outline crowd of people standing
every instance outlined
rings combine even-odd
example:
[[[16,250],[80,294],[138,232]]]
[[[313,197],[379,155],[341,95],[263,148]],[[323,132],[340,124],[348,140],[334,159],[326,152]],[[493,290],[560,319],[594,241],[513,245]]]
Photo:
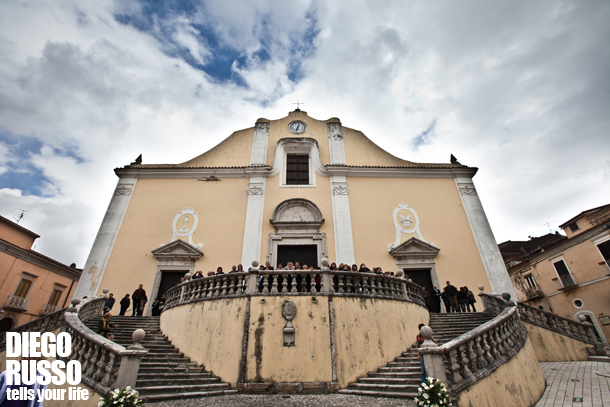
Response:
[[[472,292],[466,286],[457,288],[447,281],[442,293],[435,284],[431,290],[429,290],[425,287],[423,287],[426,305],[430,312],[437,313],[441,313],[441,300],[444,304],[447,313],[476,312],[476,298]]]

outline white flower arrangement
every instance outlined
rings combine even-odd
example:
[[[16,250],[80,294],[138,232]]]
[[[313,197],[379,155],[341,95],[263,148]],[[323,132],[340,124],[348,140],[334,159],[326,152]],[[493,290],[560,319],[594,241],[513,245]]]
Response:
[[[110,392],[108,396],[102,397],[98,403],[97,407],[134,407],[142,404],[142,401],[139,397],[139,392],[134,389],[130,386],[129,386],[122,390],[118,388]]]
[[[445,384],[441,383],[440,380],[428,377],[425,383],[423,383],[418,389],[418,394],[415,398],[416,404],[418,406],[432,407],[449,406],[453,406],[451,398],[446,388]]]

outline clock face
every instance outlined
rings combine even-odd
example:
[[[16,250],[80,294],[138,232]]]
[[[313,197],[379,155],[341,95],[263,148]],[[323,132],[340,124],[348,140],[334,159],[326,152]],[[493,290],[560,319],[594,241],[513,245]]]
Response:
[[[294,133],[296,134],[300,134],[305,132],[306,128],[306,125],[302,122],[298,121],[294,121],[289,124],[289,130]]]

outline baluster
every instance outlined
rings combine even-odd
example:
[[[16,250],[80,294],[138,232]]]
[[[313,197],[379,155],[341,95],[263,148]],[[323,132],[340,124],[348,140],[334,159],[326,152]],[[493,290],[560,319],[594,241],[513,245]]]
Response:
[[[300,282],[297,286],[298,291],[302,293],[307,293],[307,279],[305,274],[299,273],[297,278],[300,278]]]
[[[449,363],[447,364],[449,368],[449,377],[451,381],[454,385],[464,380],[460,374],[460,366],[458,362],[458,350],[454,348],[449,351],[448,355]]]
[[[382,277],[383,287],[383,293],[382,291],[383,296],[389,296],[388,278],[384,277]]]
[[[92,342],[90,342],[90,351],[87,358],[88,359],[87,370],[83,369],[84,374],[89,377],[92,377],[94,372],[97,368],[97,362],[98,362],[101,350],[100,347]]]
[[[344,286],[344,282],[345,276],[343,275],[339,275],[337,276],[338,280],[338,285],[339,293],[343,294],[344,292],[345,294]]]
[[[367,276],[363,276],[362,279],[363,284],[362,287],[362,292],[364,295],[368,295],[370,294],[368,280],[369,280]]]
[[[320,277],[320,292],[325,292],[327,287],[325,285],[325,280],[323,276],[317,273],[316,278]],[[332,280],[332,275],[329,280],[330,282],[330,290],[327,290],[333,292],[334,292]]]
[[[298,274],[294,273],[292,274],[291,275],[292,279],[291,284],[291,293],[296,293],[297,291],[297,275]]]
[[[487,360],[485,358],[485,343],[483,338],[483,334],[478,336],[475,339],[476,356],[477,366],[477,370],[485,368],[488,364]]]
[[[91,344],[84,336],[80,339],[83,341],[83,345],[79,351],[79,361],[81,364],[81,371],[86,371],[87,366],[88,368],[88,363],[92,345]],[[73,333],[77,334],[76,332]]]
[[[492,328],[491,333],[492,331],[492,336],[494,340],[496,345],[495,347],[501,356],[502,355],[506,352],[506,349],[503,347],[502,342],[503,342],[499,331],[499,327],[495,326],[497,327]]]
[[[376,283],[377,284],[379,280],[376,276],[375,277],[374,275],[371,279],[370,291],[371,295],[377,295]]]
[[[283,293],[287,293],[288,291],[288,274],[283,273],[281,276],[282,279],[281,284],[281,292]]]
[[[263,275],[263,290],[262,292],[266,294],[269,293],[269,276],[270,275],[267,274]]]
[[[317,292],[316,287],[316,283],[315,274],[311,274],[310,277],[310,294],[316,294]]]
[[[105,367],[107,363],[109,354],[113,352],[101,347],[100,352],[100,356],[93,373],[91,376],[91,378],[98,383],[103,376],[105,372]]]
[[[221,278],[219,277],[215,277],[214,280],[214,288],[213,297],[217,297],[220,295],[221,291],[221,283],[222,285]]]
[[[229,290],[229,294],[233,295],[234,294],[236,293],[237,289],[236,284],[237,276],[234,274],[228,276],[230,283]]]
[[[489,334],[489,331],[482,333],[482,339],[484,355],[483,356],[487,363],[487,365],[491,364],[495,361],[496,357],[494,357],[495,355],[495,350],[493,355],[492,353],[492,346],[490,346],[490,343],[494,343],[493,342]]]
[[[346,293],[352,294],[354,291],[353,292],[352,276],[348,275],[349,276],[346,276],[347,281],[346,288]]]
[[[112,388],[115,381],[115,375],[118,370],[117,356],[114,352],[109,352],[107,362],[104,367],[104,372],[103,376],[101,380],[101,384],[106,387],[110,387]]]
[[[278,293],[278,287],[277,289],[278,284],[277,281],[278,275],[276,274],[274,274],[270,276],[272,279],[272,284],[271,293]]]
[[[477,345],[475,340],[479,337],[475,337],[467,343],[467,352],[469,360],[470,361],[469,368],[471,372],[475,372],[478,370],[477,361],[477,354],[475,350],[475,349]]]
[[[361,284],[361,280],[362,276],[357,274],[355,274],[354,277],[354,285],[353,290],[354,294],[359,294],[361,291],[362,286]]]
[[[242,293],[245,291],[245,287],[244,283],[245,283],[244,277],[240,272],[237,277],[237,293]]]
[[[222,296],[226,296],[228,292],[228,284],[227,279],[228,279],[226,275],[225,275],[221,278],[222,280],[222,289],[221,294]]]
[[[465,379],[473,375],[469,367],[470,361],[468,357],[468,352],[466,344],[463,344],[459,346],[459,353],[461,361],[461,369],[463,376]]]

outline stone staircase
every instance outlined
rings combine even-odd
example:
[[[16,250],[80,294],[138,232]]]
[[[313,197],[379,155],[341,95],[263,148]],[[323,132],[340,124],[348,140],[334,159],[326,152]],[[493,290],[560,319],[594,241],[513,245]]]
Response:
[[[159,317],[113,316],[111,322],[119,325],[114,332],[114,342],[126,347],[133,345],[132,333],[139,328],[146,330],[146,335],[141,344],[150,352],[142,360],[137,378],[136,387],[144,401],[149,402],[222,395],[237,393],[237,390],[230,389],[230,384],[221,382],[220,378],[214,376],[178,351],[161,332],[159,326]],[[94,318],[85,324],[95,332],[100,318]]]
[[[417,348],[412,347],[384,367],[380,367],[376,372],[369,372],[367,377],[359,378],[357,382],[350,383],[346,389],[339,390],[339,393],[346,394],[382,397],[407,398],[414,398],[417,394],[417,390],[420,384],[421,373],[420,364],[417,357]],[[430,326],[433,330],[434,343],[441,345],[473,329],[492,319],[495,315],[482,313],[475,313],[431,314]]]

